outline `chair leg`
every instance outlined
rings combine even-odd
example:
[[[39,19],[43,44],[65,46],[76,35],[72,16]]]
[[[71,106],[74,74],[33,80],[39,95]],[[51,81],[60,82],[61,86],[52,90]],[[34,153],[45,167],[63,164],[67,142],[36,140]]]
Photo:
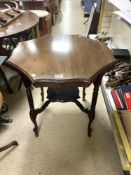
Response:
[[[19,86],[18,87],[19,92],[20,91],[22,84],[22,78],[20,78]]]
[[[44,90],[42,86],[41,89],[41,101],[44,101]]]
[[[86,87],[83,87],[83,101],[85,101],[85,100],[86,92],[85,94]]]
[[[18,142],[17,141],[13,141],[8,144],[2,147],[0,147],[0,152],[4,151],[8,149],[13,146],[18,146]]]

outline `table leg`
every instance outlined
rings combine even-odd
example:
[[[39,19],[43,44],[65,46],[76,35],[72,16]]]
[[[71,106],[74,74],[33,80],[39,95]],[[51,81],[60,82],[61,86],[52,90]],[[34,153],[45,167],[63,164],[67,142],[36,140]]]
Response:
[[[26,90],[27,96],[28,101],[30,109],[30,117],[34,125],[34,127],[33,131],[35,132],[35,136],[39,136],[38,130],[38,126],[36,120],[37,115],[41,112],[45,110],[45,109],[52,101],[52,99],[47,100],[40,108],[36,108],[36,110],[34,107],[34,103],[32,94],[31,90],[32,90],[31,86],[31,82],[28,79],[24,77],[23,80]],[[73,102],[80,108],[80,110],[87,114],[89,118],[88,129],[88,136],[91,137],[91,134],[92,130],[91,125],[95,117],[95,111],[98,95],[99,88],[101,83],[102,76],[98,76],[100,77],[97,77],[97,80],[93,82],[94,86],[94,88],[92,96],[92,100],[90,109],[88,109],[84,108],[82,104],[76,99],[77,100],[70,100]]]
[[[97,77],[97,79],[94,83],[93,82],[94,86],[92,97],[92,100],[90,109],[88,115],[89,119],[88,128],[88,136],[91,137],[91,134],[92,130],[91,125],[95,117],[95,110],[97,101],[99,88],[101,83],[102,77],[103,76],[101,76]]]
[[[44,90],[42,86],[41,89],[41,101],[44,101]]]
[[[37,115],[43,111],[44,111],[47,106],[51,103],[51,100],[47,100],[40,108],[36,108],[35,110],[34,103],[34,102],[31,90],[32,90],[31,83],[30,81],[25,78],[23,78],[23,81],[26,89],[27,97],[30,109],[30,115],[31,121],[32,121],[34,125],[34,129],[33,130],[35,134],[36,137],[40,136],[39,135],[38,126],[36,120]]]
[[[38,136],[38,126],[36,120],[37,115],[36,111],[34,107],[34,103],[32,94],[31,90],[32,88],[31,87],[31,83],[28,84],[28,87],[27,85],[27,81],[25,84],[25,80],[24,82],[26,89],[27,97],[30,109],[30,116],[32,123],[33,121],[34,127],[33,131],[34,131],[36,136]]]
[[[92,130],[91,125],[95,117],[95,109],[97,101],[98,94],[99,88],[100,87],[95,85],[94,88],[92,97],[92,101],[90,110],[85,108],[84,107],[78,100],[74,100],[73,102],[78,106],[81,111],[87,114],[89,118],[88,129],[88,136],[91,137],[91,134]]]
[[[86,87],[83,87],[83,101],[85,101],[85,100],[86,92],[85,94]]]
[[[38,136],[38,126],[36,120],[37,115],[34,107],[34,103],[32,94],[31,90],[32,90],[31,86],[31,82],[25,77],[22,77],[23,82],[25,86],[27,95],[28,102],[30,109],[30,116],[31,120],[33,123],[35,127],[34,127],[33,131],[34,131],[36,136]]]
[[[12,142],[2,147],[0,147],[0,152],[4,151],[13,146],[18,146],[18,142],[16,141],[12,141]]]

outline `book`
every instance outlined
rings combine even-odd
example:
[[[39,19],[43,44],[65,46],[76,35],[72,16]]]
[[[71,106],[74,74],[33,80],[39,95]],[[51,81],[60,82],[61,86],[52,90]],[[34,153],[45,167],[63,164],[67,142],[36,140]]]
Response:
[[[116,88],[119,99],[121,101],[123,108],[121,109],[126,110],[127,110],[127,108],[123,94],[124,93],[128,92],[130,90],[127,88],[125,88],[125,84],[124,86],[121,86]],[[127,89],[128,89],[128,90],[127,91]]]
[[[120,110],[124,109],[123,105],[119,97],[116,89],[113,89],[111,92],[115,105],[118,110]]]
[[[131,85],[124,85],[120,87],[119,90],[119,94],[120,92],[123,97],[124,101],[124,102],[126,106],[127,111],[128,110],[131,110]]]

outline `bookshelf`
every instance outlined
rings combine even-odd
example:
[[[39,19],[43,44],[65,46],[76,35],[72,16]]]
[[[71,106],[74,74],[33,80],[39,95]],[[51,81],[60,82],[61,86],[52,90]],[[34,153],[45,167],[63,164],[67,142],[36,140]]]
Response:
[[[128,111],[117,111],[117,110],[114,103],[111,93],[111,88],[106,86],[106,77],[104,77],[102,83],[101,88],[103,96],[107,110],[109,117],[113,133],[117,148],[121,162],[124,174],[125,175],[131,175],[131,148],[130,148],[127,136],[122,126],[122,123],[120,119],[120,113],[125,114],[123,113]],[[131,111],[130,112],[131,114]]]

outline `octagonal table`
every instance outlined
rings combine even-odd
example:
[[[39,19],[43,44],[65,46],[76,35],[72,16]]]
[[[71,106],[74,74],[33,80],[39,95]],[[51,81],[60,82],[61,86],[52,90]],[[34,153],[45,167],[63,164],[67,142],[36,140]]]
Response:
[[[79,101],[77,100],[78,94],[69,100],[75,103],[81,110],[87,114],[89,119],[88,130],[88,135],[91,136],[91,125],[95,117],[95,109],[97,100],[98,92],[102,77],[116,62],[113,56],[111,51],[107,48],[106,44],[98,41],[92,40],[82,36],[76,35],[46,35],[42,37],[37,39],[35,39],[19,43],[18,47],[14,51],[10,59],[4,64],[7,66],[18,72],[21,75],[26,89],[28,101],[30,109],[30,117],[34,125],[34,131],[36,136],[38,136],[38,126],[36,120],[37,115],[41,112],[48,106],[50,102],[53,102],[52,98],[50,98],[39,108],[34,108],[34,100],[32,94],[32,90],[31,85],[37,88],[42,87],[46,87],[55,89],[60,90],[68,88],[89,87],[92,83],[94,85],[94,89],[92,95],[92,100],[91,105],[89,109],[85,109]]]

